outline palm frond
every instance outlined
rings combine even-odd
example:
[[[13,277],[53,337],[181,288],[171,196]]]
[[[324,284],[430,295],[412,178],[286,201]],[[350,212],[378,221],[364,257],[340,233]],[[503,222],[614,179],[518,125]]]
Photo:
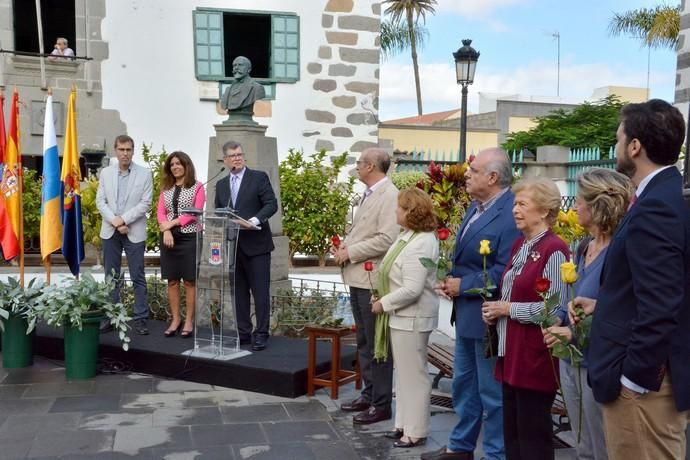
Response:
[[[384,0],[383,3],[388,5],[384,11],[385,14],[390,16],[393,23],[398,23],[403,21],[407,16],[408,11],[412,11],[416,23],[421,16],[423,23],[425,23],[427,13],[431,14],[435,14],[435,5],[437,4],[437,0]]]
[[[680,6],[674,6],[661,5],[654,8],[643,8],[614,14],[609,24],[609,35],[616,36],[626,34],[642,40],[645,46],[675,48],[680,30]]]
[[[395,23],[390,20],[381,22],[380,43],[381,50],[384,60],[408,49],[411,45],[410,37],[407,26],[400,23]],[[416,41],[417,48],[422,48],[428,38],[428,30],[421,25],[415,23],[414,30],[414,34]]]

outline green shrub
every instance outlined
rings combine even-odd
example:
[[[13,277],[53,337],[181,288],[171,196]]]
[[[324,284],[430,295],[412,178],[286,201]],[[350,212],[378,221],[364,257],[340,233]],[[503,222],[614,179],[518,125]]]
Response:
[[[393,184],[400,190],[416,186],[418,182],[424,180],[426,177],[426,173],[419,171],[401,171],[392,173],[389,177]]]

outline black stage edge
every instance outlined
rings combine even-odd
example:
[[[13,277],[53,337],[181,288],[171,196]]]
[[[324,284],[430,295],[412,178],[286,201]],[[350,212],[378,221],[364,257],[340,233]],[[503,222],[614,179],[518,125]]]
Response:
[[[293,398],[306,394],[307,388],[307,363],[308,341],[304,339],[274,336],[269,339],[265,350],[229,361],[213,360],[182,355],[183,351],[193,348],[193,338],[184,339],[177,335],[168,339],[162,335],[168,324],[161,321],[148,321],[149,335],[141,337],[130,330],[131,345],[126,353],[122,348],[115,332],[109,332],[100,336],[99,360],[105,358],[120,361],[131,366],[132,371],[171,378],[215,385],[267,394]],[[63,330],[41,324],[37,327],[34,349],[35,354],[58,360],[64,360],[63,339]],[[330,367],[330,343],[317,342],[317,373],[326,372]],[[352,369],[356,351],[355,347],[342,345],[341,350],[342,369]],[[250,346],[243,346],[247,351]]]

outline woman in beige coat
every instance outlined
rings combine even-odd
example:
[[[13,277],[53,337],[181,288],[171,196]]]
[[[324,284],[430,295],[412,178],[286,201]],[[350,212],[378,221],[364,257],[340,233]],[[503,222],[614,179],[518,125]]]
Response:
[[[396,408],[395,427],[386,437],[396,439],[394,447],[408,448],[424,444],[429,431],[431,383],[427,372],[427,345],[431,331],[437,327],[438,319],[439,299],[433,289],[436,279],[435,270],[425,268],[420,259],[428,258],[436,263],[439,256],[439,244],[435,234],[436,224],[432,201],[428,194],[417,188],[402,190],[398,195],[397,220],[403,230],[384,258],[380,266],[380,281],[384,276],[389,281],[380,283],[382,297],[372,305],[372,311],[377,314],[385,312],[389,314],[390,338],[395,367]]]

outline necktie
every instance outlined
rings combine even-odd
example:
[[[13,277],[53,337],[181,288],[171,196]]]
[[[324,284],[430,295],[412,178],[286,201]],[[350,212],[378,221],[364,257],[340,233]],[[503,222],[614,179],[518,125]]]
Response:
[[[635,194],[633,194],[631,198],[627,210],[628,208],[628,211],[632,208],[637,199],[637,195]]]
[[[231,180],[231,195],[233,207],[235,206],[236,201],[238,193],[239,183],[239,176],[235,175],[232,175]]]
[[[360,202],[360,207],[372,192],[372,190],[368,188],[367,188],[364,193],[362,198]]]

